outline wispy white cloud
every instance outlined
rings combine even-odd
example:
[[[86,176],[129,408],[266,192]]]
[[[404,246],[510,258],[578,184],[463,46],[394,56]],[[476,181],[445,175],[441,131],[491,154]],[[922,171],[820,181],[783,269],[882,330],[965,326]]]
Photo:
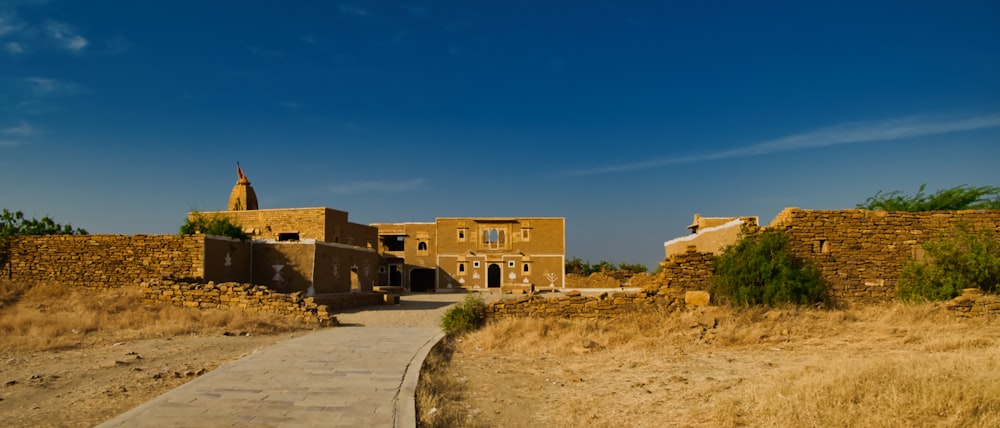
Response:
[[[1,129],[0,130],[0,148],[10,148],[19,146],[24,144],[24,138],[30,138],[40,133],[41,132],[25,121],[21,121],[16,125]]]
[[[339,9],[342,14],[357,16],[368,16],[368,11],[358,6],[354,5],[344,4],[339,5]]]
[[[1000,113],[986,115],[948,119],[925,117],[909,117],[876,122],[852,122],[828,127],[728,150],[689,156],[660,158],[637,162],[605,166],[565,172],[564,175],[577,176],[616,173],[648,169],[666,166],[763,155],[773,153],[811,149],[836,145],[885,141],[956,132],[990,128],[1000,126]]]
[[[414,180],[391,182],[369,181],[355,181],[342,184],[334,185],[328,187],[328,192],[336,194],[360,193],[365,192],[378,192],[382,193],[399,192],[414,190],[424,187],[426,181],[420,177]]]
[[[10,14],[0,14],[0,37],[6,36],[12,34],[18,33],[24,30],[26,26],[18,17]]]
[[[80,35],[68,24],[56,22],[50,22],[45,25],[45,33],[62,48],[78,53],[89,45],[89,41]]]
[[[73,82],[43,77],[28,77],[26,78],[0,80],[0,91],[5,90],[9,91],[13,96],[14,105],[18,107],[19,112],[25,114],[36,114],[50,111],[56,108],[53,104],[53,100],[63,97],[73,96],[89,92],[85,87]]]
[[[87,91],[82,86],[73,82],[41,77],[29,77],[20,79],[21,84],[32,94],[39,97],[43,97],[69,95],[76,95]]]
[[[16,54],[23,53],[24,50],[21,44],[16,42],[8,42],[4,44],[4,50],[9,53]]]
[[[0,134],[5,135],[11,136],[28,137],[36,135],[40,132],[25,121],[21,121],[18,125],[0,130]]]

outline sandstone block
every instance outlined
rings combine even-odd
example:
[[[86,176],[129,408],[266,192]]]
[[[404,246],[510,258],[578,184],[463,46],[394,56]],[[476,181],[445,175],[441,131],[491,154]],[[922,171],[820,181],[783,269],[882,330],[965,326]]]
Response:
[[[710,303],[710,294],[706,291],[687,291],[684,296],[685,305],[694,307],[703,306],[708,306]]]

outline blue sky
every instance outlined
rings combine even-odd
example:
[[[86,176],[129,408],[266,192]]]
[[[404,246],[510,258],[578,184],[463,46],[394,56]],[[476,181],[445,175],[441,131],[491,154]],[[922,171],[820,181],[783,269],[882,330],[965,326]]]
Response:
[[[317,2],[67,1],[0,0],[0,207],[51,216],[95,233],[175,233],[189,209],[223,210],[240,161],[264,208],[324,206],[349,211],[354,222],[432,221],[437,216],[565,216],[568,257],[645,263],[652,268],[663,256],[663,241],[683,235],[695,212],[706,216],[757,215],[766,224],[783,208],[849,209],[880,190],[915,192],[923,182],[932,190],[961,185],[1000,185],[1000,4],[995,1],[682,2],[390,1]]]

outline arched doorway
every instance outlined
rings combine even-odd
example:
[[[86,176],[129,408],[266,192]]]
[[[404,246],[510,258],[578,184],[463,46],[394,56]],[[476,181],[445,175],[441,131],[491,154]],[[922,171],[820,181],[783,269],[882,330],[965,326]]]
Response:
[[[489,265],[488,270],[488,288],[500,288],[502,279],[501,270],[499,265],[494,263]]]

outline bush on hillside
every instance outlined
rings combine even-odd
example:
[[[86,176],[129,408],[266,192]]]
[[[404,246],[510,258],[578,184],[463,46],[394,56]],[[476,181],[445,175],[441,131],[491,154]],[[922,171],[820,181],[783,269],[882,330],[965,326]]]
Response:
[[[784,230],[772,228],[762,229],[752,229],[744,227],[737,243],[728,247],[713,263],[714,270],[711,294],[716,301],[727,301],[732,304],[749,306],[754,305],[810,304],[826,302],[826,291],[818,269],[792,253],[789,239]]]
[[[992,186],[969,187],[964,185],[941,190],[931,195],[924,195],[926,183],[919,188],[917,195],[909,196],[899,191],[895,191],[884,193],[880,191],[874,196],[868,198],[865,203],[856,205],[859,209],[913,212],[943,210],[987,209],[1000,209],[1000,187]]]
[[[474,293],[468,294],[463,302],[456,305],[447,311],[442,318],[441,325],[447,335],[453,336],[458,335],[478,329],[484,325],[486,320],[486,304],[478,294]]]
[[[974,231],[965,224],[959,225],[945,233],[942,238],[924,243],[926,261],[912,261],[903,269],[897,288],[897,296],[904,301],[939,300],[950,299],[958,296],[963,288],[978,288],[985,292],[996,293],[1000,284],[1000,242],[987,230]]]
[[[195,210],[180,228],[179,233],[183,235],[200,233],[208,235],[221,236],[243,240],[249,240],[251,236],[244,232],[242,228],[232,222],[229,218],[222,216],[205,216]]]

